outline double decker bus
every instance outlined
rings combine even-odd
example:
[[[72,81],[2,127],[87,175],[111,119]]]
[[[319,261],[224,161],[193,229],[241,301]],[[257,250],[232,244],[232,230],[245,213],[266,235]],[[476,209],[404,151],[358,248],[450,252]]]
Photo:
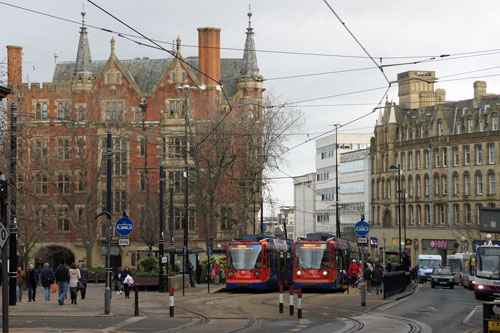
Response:
[[[291,258],[292,242],[289,240],[281,240],[267,237],[263,235],[245,235],[242,240],[230,242],[226,244],[227,258],[226,285],[226,289],[250,288],[251,289],[273,289],[277,288],[281,285],[287,286],[291,281]]]
[[[475,272],[474,291],[476,299],[479,299],[500,297],[500,246],[492,245],[483,245],[477,247],[476,252],[475,265],[474,274]]]
[[[309,234],[306,239],[300,239],[294,243],[293,260],[293,284],[295,288],[342,289],[347,281],[347,273],[348,266],[352,257],[358,259],[357,246],[345,240],[327,236],[318,234]]]

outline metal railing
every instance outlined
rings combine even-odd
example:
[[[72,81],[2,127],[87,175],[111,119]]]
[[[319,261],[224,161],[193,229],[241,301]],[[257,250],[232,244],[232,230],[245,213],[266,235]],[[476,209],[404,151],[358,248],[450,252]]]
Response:
[[[404,291],[410,282],[410,275],[403,271],[396,271],[394,272],[386,272],[383,277],[383,293],[384,299],[391,296],[395,295]]]

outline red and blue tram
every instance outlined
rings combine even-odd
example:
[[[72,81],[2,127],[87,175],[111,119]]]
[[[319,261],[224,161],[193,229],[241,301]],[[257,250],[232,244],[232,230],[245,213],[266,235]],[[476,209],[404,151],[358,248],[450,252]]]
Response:
[[[354,259],[359,259],[358,248],[356,244],[343,239],[332,237],[319,236],[316,234],[311,234],[305,239],[300,239],[293,244],[293,284],[294,288],[342,289],[347,282],[347,270],[352,257]]]
[[[243,237],[243,240],[231,242],[226,244],[227,258],[226,289],[250,288],[251,289],[273,289],[277,288],[281,285],[286,285],[291,284],[291,269],[292,261],[291,257],[292,245],[292,241],[265,237],[264,235],[248,235]]]

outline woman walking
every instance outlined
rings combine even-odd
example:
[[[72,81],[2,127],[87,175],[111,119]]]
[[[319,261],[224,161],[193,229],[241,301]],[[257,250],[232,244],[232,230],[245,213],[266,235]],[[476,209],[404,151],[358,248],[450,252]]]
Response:
[[[69,285],[71,300],[71,304],[77,304],[77,300],[78,282],[81,278],[80,271],[77,267],[75,263],[71,263],[71,267],[69,270],[70,279],[69,281]]]
[[[130,290],[134,283],[134,281],[129,270],[129,267],[125,267],[124,271],[122,273],[123,284],[126,298],[130,298]]]

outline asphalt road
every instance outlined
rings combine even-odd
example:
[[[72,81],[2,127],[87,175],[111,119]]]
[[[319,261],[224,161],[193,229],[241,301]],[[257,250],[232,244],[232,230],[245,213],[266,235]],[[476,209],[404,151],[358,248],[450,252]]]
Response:
[[[436,287],[434,290],[428,283],[419,286],[416,292],[410,297],[380,307],[372,312],[372,314],[390,315],[405,318],[418,323],[422,323],[428,325],[434,333],[474,332],[481,324],[478,320],[478,314],[482,314],[481,308],[476,308],[483,303],[475,300],[473,291],[465,289],[461,286],[457,286],[453,289]]]

